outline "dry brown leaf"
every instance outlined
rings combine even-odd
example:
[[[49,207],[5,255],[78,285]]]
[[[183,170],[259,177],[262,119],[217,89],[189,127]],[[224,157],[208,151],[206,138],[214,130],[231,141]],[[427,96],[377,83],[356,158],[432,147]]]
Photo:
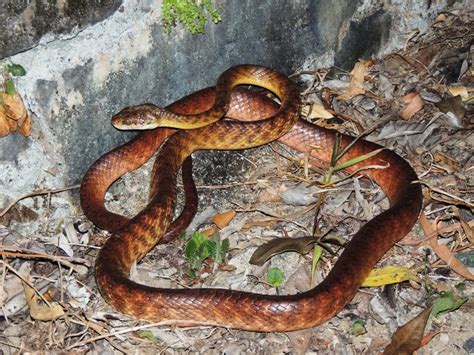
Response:
[[[394,334],[393,334],[391,343],[385,348],[383,354],[388,355],[396,354],[398,355],[403,354],[410,355],[422,345],[423,334],[427,322],[429,318],[432,307],[428,307],[406,324],[398,328]]]
[[[365,72],[370,62],[364,62],[358,61],[351,72],[351,80],[348,87],[343,94],[337,97],[342,100],[349,100],[356,96],[360,95],[365,93],[366,91],[363,85],[364,81]]]
[[[452,252],[446,245],[442,245],[438,244],[437,237],[437,231],[429,221],[423,212],[420,217],[420,223],[424,232],[424,233],[428,240],[430,246],[437,255],[441,259],[454,271],[465,278],[470,280],[474,280],[474,275],[456,258]]]
[[[459,219],[461,226],[467,238],[471,244],[474,244],[474,227],[470,226],[470,222],[466,221],[466,220],[461,213],[458,207],[453,207],[453,212],[455,216]],[[474,223],[474,221],[471,222]]]
[[[446,21],[446,15],[442,13],[438,15],[435,20],[434,23],[442,22]]]
[[[436,335],[440,334],[440,332],[438,331],[434,332],[432,332],[428,334],[423,337],[421,343],[421,347],[422,347],[428,344]]]
[[[44,321],[48,321],[57,319],[64,315],[64,310],[59,304],[55,302],[51,302],[50,305],[46,304],[40,304],[38,297],[34,289],[28,285],[25,281],[22,281],[27,302],[30,309],[30,314],[33,319]],[[25,279],[29,282],[29,275],[24,275]]]
[[[424,103],[424,102],[421,96],[417,92],[413,92],[404,96],[403,99],[405,106],[400,115],[404,120],[409,120],[423,107]]]
[[[234,217],[235,217],[236,213],[234,210],[229,210],[229,211],[215,215],[213,219],[213,223],[220,229],[221,229],[227,226]]]
[[[28,114],[26,118],[18,128],[18,130],[22,135],[26,137],[31,135],[31,116],[29,115]]]
[[[450,112],[456,116],[457,118],[461,119],[465,116],[466,110],[461,96],[456,96],[452,97],[446,97],[444,98],[439,102],[434,105],[442,112],[447,114]]]
[[[3,137],[9,134],[10,132],[10,128],[9,119],[6,114],[4,109],[3,106],[0,106],[0,137]]]
[[[300,237],[298,238],[276,238],[269,241],[264,244],[260,245],[254,252],[251,257],[249,261],[250,264],[261,266],[269,259],[274,256],[284,252],[293,251],[297,252],[303,255],[308,253],[312,249],[314,244],[318,241],[316,237]]]
[[[434,162],[441,166],[445,169],[451,174],[455,172],[459,172],[461,168],[461,165],[459,161],[447,154],[440,151],[433,153]]]
[[[27,115],[27,111],[25,106],[21,97],[18,93],[13,95],[9,95],[4,93],[2,95],[4,109],[8,117],[13,120],[17,120],[24,119]]]
[[[202,231],[201,232],[204,236],[209,237],[214,236],[212,235],[216,234],[216,229],[214,228],[208,228]]]

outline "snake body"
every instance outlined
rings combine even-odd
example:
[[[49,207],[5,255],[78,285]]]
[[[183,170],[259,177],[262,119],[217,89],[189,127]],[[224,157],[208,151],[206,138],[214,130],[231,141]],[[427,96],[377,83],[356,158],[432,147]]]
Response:
[[[331,319],[342,307],[350,301],[370,271],[391,246],[407,234],[417,220],[422,201],[421,186],[412,182],[417,180],[416,174],[406,161],[390,150],[385,150],[371,158],[349,168],[350,173],[369,165],[388,165],[388,169],[364,171],[385,191],[391,207],[365,224],[352,238],[327,277],[317,286],[309,291],[293,295],[276,296],[221,289],[158,289],[135,283],[128,278],[132,262],[139,261],[158,241],[163,240],[173,210],[177,170],[189,155],[197,149],[237,149],[258,145],[277,138],[285,144],[327,163],[330,159],[336,133],[297,119],[298,105],[296,90],[285,77],[261,67],[239,66],[234,71],[257,71],[262,78],[261,85],[267,79],[272,81],[270,88],[282,101],[281,108],[276,107],[274,102],[260,95],[248,91],[234,90],[228,98],[228,116],[239,119],[272,116],[260,122],[245,123],[223,120],[201,128],[174,133],[169,128],[142,132],[136,139],[104,156],[88,170],[81,188],[81,202],[86,215],[103,228],[116,230],[102,248],[97,259],[95,272],[97,285],[104,299],[121,312],[154,322],[168,320],[192,323],[212,324],[239,329],[264,332],[297,330],[312,327]],[[103,206],[104,193],[113,181],[127,171],[136,168],[149,158],[165,139],[167,139],[154,166],[152,198],[146,208],[131,220],[111,214]],[[176,113],[193,114],[209,110],[215,103],[216,89],[210,88],[193,94],[167,107]],[[360,139],[341,160],[344,161],[380,148],[377,144]],[[342,135],[342,146],[346,145],[354,138]],[[185,163],[183,174],[189,171],[190,165]],[[188,183],[188,189],[194,188]]]

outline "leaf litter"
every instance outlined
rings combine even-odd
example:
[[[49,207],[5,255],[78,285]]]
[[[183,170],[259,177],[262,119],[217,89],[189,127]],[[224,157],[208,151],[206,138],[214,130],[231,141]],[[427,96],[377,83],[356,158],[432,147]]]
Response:
[[[44,209],[56,209],[54,195],[62,193],[63,189],[27,194],[26,198],[37,202],[24,206],[20,200],[0,212],[0,230],[2,265],[1,287],[0,350],[5,353],[28,351],[69,351],[117,353],[244,352],[284,353],[327,352],[363,353],[385,352],[459,353],[473,335],[473,301],[472,266],[462,264],[460,256],[472,253],[474,160],[473,107],[474,60],[472,12],[467,11],[441,14],[427,32],[413,35],[403,50],[378,59],[358,61],[350,73],[334,68],[294,74],[293,78],[303,86],[305,107],[303,111],[312,122],[357,136],[364,132],[371,132],[368,138],[393,149],[407,159],[417,172],[424,187],[425,207],[422,220],[405,239],[389,251],[377,267],[378,271],[343,310],[330,321],[314,329],[286,334],[263,334],[230,330],[203,325],[193,328],[178,328],[168,323],[155,325],[137,321],[114,311],[101,298],[94,283],[92,264],[108,233],[95,229],[83,216],[73,215],[52,223]],[[245,175],[229,173],[229,182],[209,186],[195,173],[200,199],[200,212],[182,238],[169,245],[158,246],[136,268],[136,279],[166,287],[220,287],[274,294],[278,291],[267,282],[269,270],[279,269],[284,277],[277,279],[279,294],[303,292],[325,277],[334,263],[341,247],[360,226],[387,207],[387,201],[378,187],[366,179],[354,178],[335,171],[333,181],[339,181],[326,190],[313,182],[321,181],[326,170],[310,159],[277,144],[250,150],[236,157],[247,167]],[[129,217],[144,207],[150,163],[120,180],[106,196],[108,207]],[[193,279],[188,276],[189,264],[184,255],[186,239],[198,230],[210,230],[203,237],[215,241],[230,240],[225,255],[219,252],[220,266],[204,254]],[[271,257],[259,267],[248,263],[257,246],[268,242],[274,248],[266,251]],[[312,273],[311,237],[321,241],[335,239],[337,244],[320,250]],[[425,310],[433,304],[443,310],[428,318]],[[18,275],[29,267],[27,285]],[[316,207],[320,194],[325,194],[324,202]],[[317,229],[312,225],[318,209]],[[287,241],[303,241],[299,247]],[[290,246],[277,244],[282,239]],[[27,218],[34,213],[38,218]]]

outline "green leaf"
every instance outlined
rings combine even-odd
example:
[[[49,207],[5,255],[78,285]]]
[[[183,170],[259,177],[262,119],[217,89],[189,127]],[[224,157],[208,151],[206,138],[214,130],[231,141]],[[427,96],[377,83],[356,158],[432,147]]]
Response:
[[[268,269],[267,276],[267,282],[272,286],[276,288],[280,287],[283,281],[284,274],[283,273],[278,267],[273,267]]]
[[[217,234],[212,238],[213,244],[213,249],[211,253],[211,257],[215,260],[216,263],[220,264],[224,262],[225,258],[225,256],[229,248],[229,244],[230,244],[228,239],[225,239],[221,241],[219,235]]]
[[[356,336],[358,336],[366,333],[367,332],[365,328],[365,321],[361,319],[360,319],[353,321],[351,328],[351,333]]]
[[[184,252],[187,259],[190,260],[194,258],[198,249],[198,246],[195,240],[196,239],[191,238],[187,241]]]
[[[435,300],[432,311],[431,313],[435,316],[441,313],[453,311],[461,307],[467,300],[467,298],[463,299],[456,299],[451,291],[442,293],[441,297]]]
[[[160,341],[159,338],[154,335],[151,331],[147,330],[142,330],[144,331],[139,332],[139,337],[146,339],[156,344],[157,343]]]
[[[16,91],[13,80],[11,79],[9,79],[4,82],[5,88],[6,93],[9,95],[15,95],[16,93]]]
[[[198,254],[201,259],[203,260],[211,256],[213,249],[215,249],[215,243],[211,240],[207,238],[205,238],[207,239],[202,241],[200,247],[199,245],[199,250]]]
[[[375,150],[366,154],[356,157],[342,163],[335,165],[333,169],[335,171],[341,170],[359,163],[363,161],[372,157],[380,152],[386,148],[382,148]]]
[[[315,272],[316,268],[317,265],[321,257],[322,253],[323,250],[321,246],[317,245],[315,245],[313,251],[312,264],[311,275],[313,276]]]
[[[7,66],[7,72],[8,72],[14,76],[24,76],[26,73],[26,71],[21,65],[17,64],[12,64]]]

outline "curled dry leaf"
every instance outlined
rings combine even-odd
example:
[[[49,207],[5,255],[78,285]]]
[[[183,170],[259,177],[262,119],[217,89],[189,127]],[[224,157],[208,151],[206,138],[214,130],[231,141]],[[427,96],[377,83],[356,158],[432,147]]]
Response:
[[[50,304],[41,304],[39,299],[35,291],[27,282],[23,281],[23,285],[26,299],[30,310],[30,314],[33,319],[44,321],[48,321],[57,319],[64,315],[64,310],[58,303],[54,302],[50,302]],[[29,274],[23,277],[30,283],[30,279]]]
[[[254,252],[251,257],[249,262],[254,265],[262,266],[266,261],[272,257],[281,253],[289,251],[293,251],[297,252],[301,254],[307,254],[312,249],[313,245],[317,242],[317,238],[313,237],[302,237],[298,238],[275,238],[264,244],[259,246]]]
[[[404,120],[409,120],[423,107],[424,103],[424,102],[420,94],[416,92],[412,92],[404,96],[403,99],[405,106],[400,115]]]
[[[425,327],[430,315],[431,307],[424,310],[412,320],[397,329],[397,331],[393,334],[391,343],[386,347],[383,354],[385,355],[402,354],[410,355],[421,346]]]
[[[20,95],[19,94],[9,95],[5,93],[0,93],[0,102],[2,103],[0,106],[0,137],[5,136],[12,132],[18,130],[23,136],[30,136],[31,119]]]
[[[14,120],[18,120],[22,119],[27,116],[27,111],[22,99],[20,95],[17,93],[13,95],[9,95],[5,93],[2,93],[3,105],[6,113],[9,118]]]
[[[469,280],[474,280],[474,275],[458,260],[450,249],[446,245],[442,245],[438,244],[437,237],[437,233],[436,229],[428,220],[425,214],[423,212],[420,216],[420,223],[422,227],[423,231],[429,242],[429,245],[438,256],[441,259],[453,270],[460,275],[464,277]]]

